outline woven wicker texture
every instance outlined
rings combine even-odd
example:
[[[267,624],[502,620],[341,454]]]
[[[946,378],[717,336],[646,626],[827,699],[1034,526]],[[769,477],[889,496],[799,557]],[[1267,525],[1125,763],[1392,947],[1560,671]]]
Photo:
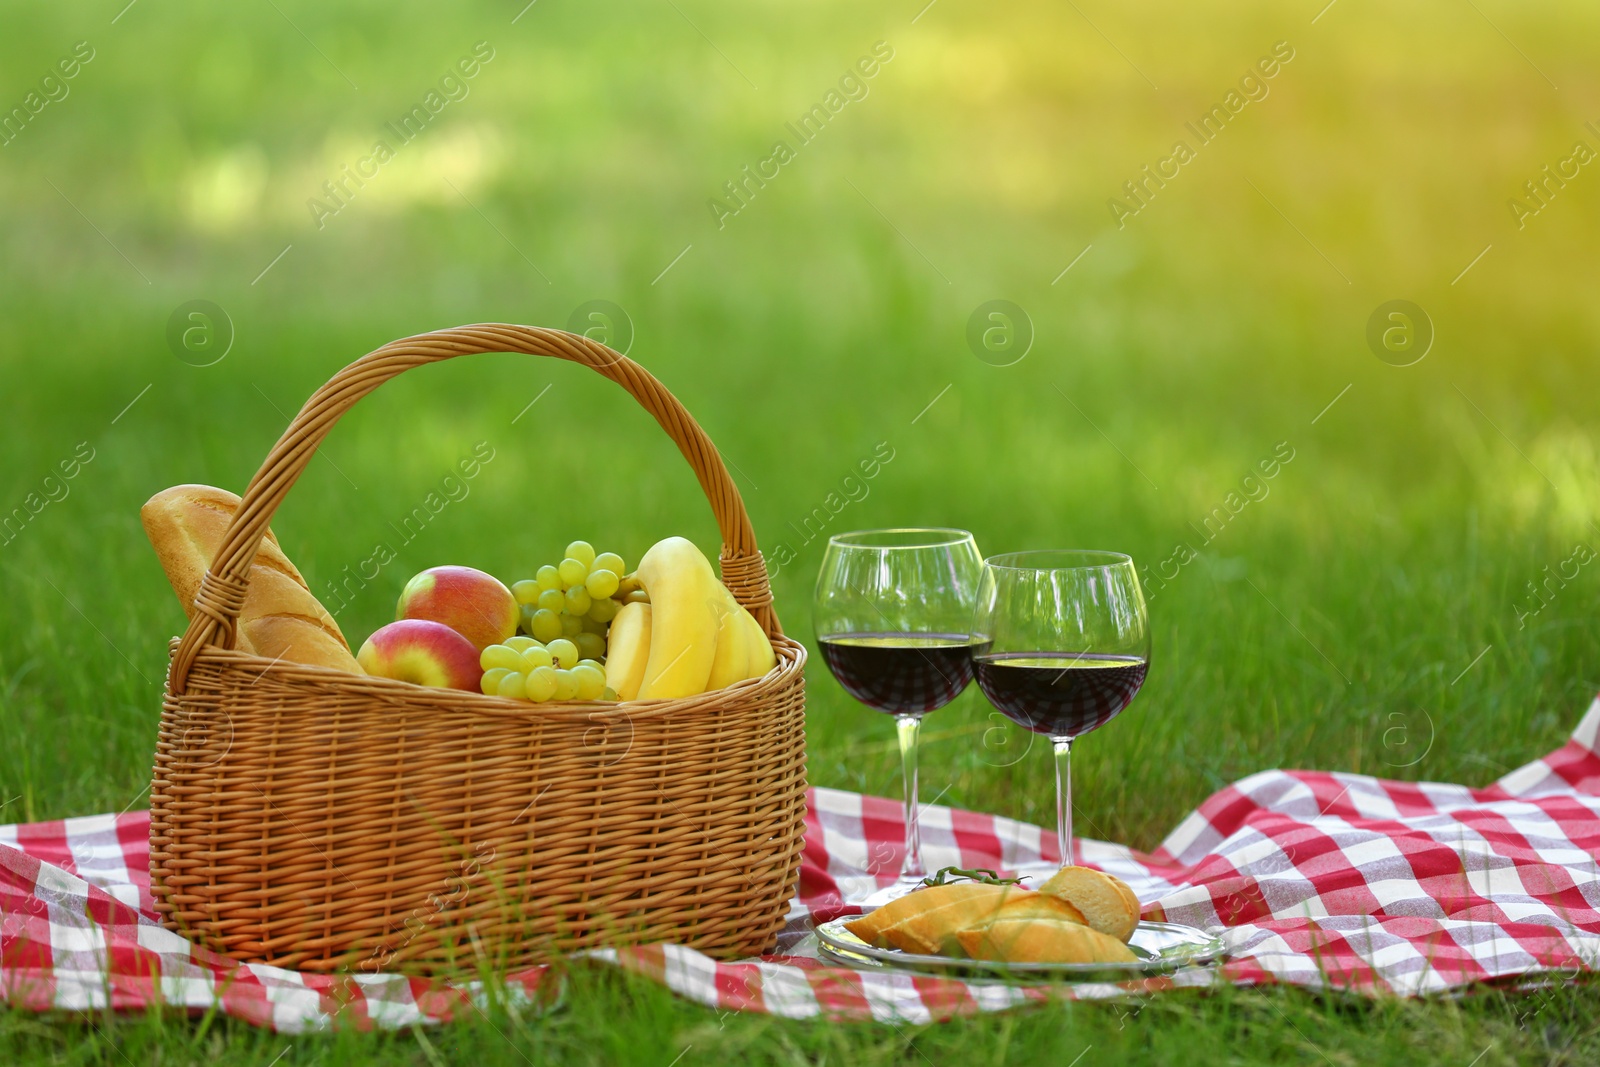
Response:
[[[345,368],[307,402],[257,472],[199,593],[195,618],[173,646],[151,787],[151,881],[157,909],[168,928],[235,958],[302,969],[434,972],[461,967],[526,965],[563,951],[609,944],[673,940],[725,958],[764,952],[780,930],[798,872],[804,817],[804,649],[782,635],[748,515],[716,448],[675,398],[643,368],[601,344],[561,331],[493,323],[440,331],[387,344]],[[627,389],[675,441],[700,480],[721,530],[724,581],[772,637],[779,663],[767,676],[687,699],[623,703],[530,704],[267,660],[233,648],[250,565],[275,511],[341,414],[383,382],[412,367],[479,352],[521,352],[582,362]]]

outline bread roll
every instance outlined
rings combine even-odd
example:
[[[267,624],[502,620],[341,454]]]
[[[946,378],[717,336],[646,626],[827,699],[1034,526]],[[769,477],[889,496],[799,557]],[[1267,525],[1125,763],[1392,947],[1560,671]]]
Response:
[[[1092,928],[1075,923],[1050,919],[999,920],[981,928],[955,931],[954,938],[968,957],[977,960],[1016,963],[1104,963],[1133,962],[1138,958],[1122,941]]]
[[[1111,875],[1081,866],[1064,867],[1039,887],[1039,892],[1065,900],[1081,912],[1087,926],[1126,943],[1138,926],[1140,910],[1139,902],[1128,885]]]
[[[362,673],[335,621],[312,594],[269,530],[263,539],[250,572],[248,590],[238,618],[238,649],[266,658]],[[225,490],[203,485],[178,485],[156,494],[141,509],[142,524],[187,615],[192,619],[202,579],[220,547],[241,499]]]

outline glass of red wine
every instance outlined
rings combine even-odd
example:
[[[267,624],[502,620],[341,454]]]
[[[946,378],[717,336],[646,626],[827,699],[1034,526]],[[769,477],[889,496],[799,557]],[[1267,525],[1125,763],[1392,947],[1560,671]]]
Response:
[[[1130,704],[1145,680],[1151,650],[1147,609],[1133,561],[1125,554],[1098,551],[1048,550],[994,556],[984,563],[972,628],[972,646],[978,685],[996,709],[1026,729],[1050,737],[1054,744],[1057,793],[1057,832],[1062,864],[1073,865],[1070,750],[1073,740],[1108,723]]]
[[[904,779],[906,843],[902,868],[897,881],[868,900],[878,904],[914,889],[927,874],[921,858],[918,799],[918,737],[922,716],[952,702],[973,679],[970,628],[983,560],[969,531],[936,528],[862,531],[835,535],[828,542],[815,592],[813,622],[824,660],[845,691],[867,706],[895,717]]]

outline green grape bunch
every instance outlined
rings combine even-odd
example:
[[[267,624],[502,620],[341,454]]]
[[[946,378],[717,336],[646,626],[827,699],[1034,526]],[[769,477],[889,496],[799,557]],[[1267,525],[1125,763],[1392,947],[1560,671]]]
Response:
[[[515,582],[511,589],[521,609],[520,632],[544,646],[563,640],[574,644],[583,659],[603,662],[606,652],[606,636],[610,623],[622,605],[615,599],[626,567],[622,557],[613,552],[597,553],[592,545],[582,540],[570,543],[560,564],[539,566],[534,578]]]
[[[481,687],[484,694],[534,702],[581,700],[617,700],[616,694],[606,686],[605,671],[598,659],[582,657],[575,641],[557,637],[546,644],[525,635],[516,635],[501,644],[486,646],[479,659],[484,672]]]

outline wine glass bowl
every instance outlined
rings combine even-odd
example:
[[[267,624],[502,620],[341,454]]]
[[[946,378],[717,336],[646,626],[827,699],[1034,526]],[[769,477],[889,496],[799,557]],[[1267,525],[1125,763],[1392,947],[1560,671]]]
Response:
[[[1056,738],[1074,739],[1104,725],[1126,708],[1143,684],[1149,662],[1133,657],[1099,657],[1067,652],[1029,656],[1002,653],[987,655],[976,661],[980,687],[997,710],[1027,730]]]
[[[1070,746],[1073,740],[1106,724],[1128,707],[1146,678],[1151,650],[1147,609],[1132,558],[1120,553],[1076,550],[1046,550],[1000,555],[985,561],[971,628],[976,678],[981,689],[997,710],[1028,730],[1052,737],[1056,756],[1058,837],[1063,864],[1071,864]]]
[[[971,621],[983,561],[970,532],[944,528],[906,528],[837,534],[829,540],[818,579],[814,601],[814,625],[823,660],[844,689],[860,703],[896,718],[906,796],[906,852],[899,880],[885,891],[891,896],[911,889],[927,874],[921,862],[917,799],[917,740],[922,716],[952,702],[972,680]]]
[[[874,709],[891,714],[924,714],[952,702],[972,680],[974,668],[966,635],[954,632],[925,634],[860,632],[835,635],[819,640],[825,662],[841,686],[858,701]]]

